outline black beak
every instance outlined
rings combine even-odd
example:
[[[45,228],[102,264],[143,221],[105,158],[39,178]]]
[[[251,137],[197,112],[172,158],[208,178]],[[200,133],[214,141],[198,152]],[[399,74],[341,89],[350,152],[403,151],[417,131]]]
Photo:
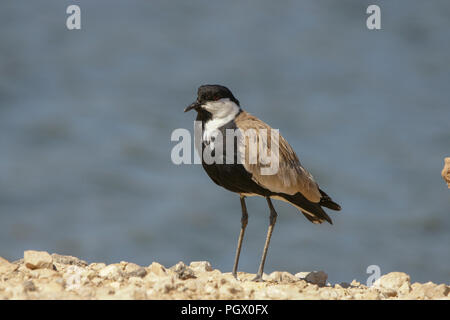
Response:
[[[201,105],[198,101],[196,101],[194,102],[187,107],[185,108],[184,112],[187,112],[193,109],[197,110]]]

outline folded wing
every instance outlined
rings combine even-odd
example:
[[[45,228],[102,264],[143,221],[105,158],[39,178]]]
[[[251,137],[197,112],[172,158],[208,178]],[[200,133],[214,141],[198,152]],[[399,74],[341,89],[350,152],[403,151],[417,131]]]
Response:
[[[280,134],[276,140],[276,134],[270,126],[246,112],[241,112],[235,119],[236,125],[242,132],[241,139],[238,145],[238,149],[241,154],[242,163],[247,171],[252,174],[252,178],[256,183],[269,190],[275,193],[284,193],[289,195],[293,195],[299,192],[308,200],[315,203],[319,203],[321,199],[321,192],[316,182],[313,177],[301,164],[296,154],[286,140]],[[265,174],[263,169],[271,166],[260,160],[260,152],[265,152],[266,155],[272,152],[272,156],[271,160],[278,162],[277,170],[271,174]],[[255,149],[252,143],[257,145],[257,157],[251,153]],[[256,134],[248,134],[252,129],[257,131]],[[264,131],[266,134],[259,134]],[[278,156],[276,151],[278,148]]]

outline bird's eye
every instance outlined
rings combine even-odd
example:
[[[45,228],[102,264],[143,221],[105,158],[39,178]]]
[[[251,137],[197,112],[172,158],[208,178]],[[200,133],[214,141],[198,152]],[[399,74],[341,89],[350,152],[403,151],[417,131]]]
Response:
[[[218,96],[214,96],[213,99],[215,101],[217,101],[221,98]]]

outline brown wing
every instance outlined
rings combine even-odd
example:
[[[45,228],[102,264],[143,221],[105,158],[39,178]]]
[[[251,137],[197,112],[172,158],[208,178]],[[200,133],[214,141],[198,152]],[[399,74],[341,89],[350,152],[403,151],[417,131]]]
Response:
[[[251,173],[254,181],[263,187],[274,192],[293,195],[299,192],[309,201],[316,203],[320,201],[321,195],[317,184],[312,176],[301,164],[296,154],[286,140],[280,134],[277,143],[276,139],[271,140],[271,127],[257,118],[245,112],[241,112],[235,119],[236,125],[245,133],[252,129],[257,131],[261,129],[266,132],[266,135],[256,134],[255,141],[245,135],[239,148],[240,152],[245,152],[245,157],[242,156],[242,163],[247,171]],[[262,163],[259,156],[259,152],[266,152],[270,153],[275,148],[279,148],[278,157],[271,159],[278,162],[278,170],[270,174],[263,174],[263,169],[270,167],[270,165]],[[259,147],[256,162],[251,160],[249,153],[251,141],[256,143]]]

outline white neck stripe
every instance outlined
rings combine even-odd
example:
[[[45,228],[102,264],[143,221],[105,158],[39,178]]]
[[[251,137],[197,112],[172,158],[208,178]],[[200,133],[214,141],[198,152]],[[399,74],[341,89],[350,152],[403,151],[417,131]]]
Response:
[[[224,98],[217,101],[212,101],[208,102],[201,107],[203,108],[212,114],[212,118],[205,123],[204,131],[203,136],[203,140],[210,141],[211,136],[213,132],[234,119],[240,110],[239,106],[228,98]]]

